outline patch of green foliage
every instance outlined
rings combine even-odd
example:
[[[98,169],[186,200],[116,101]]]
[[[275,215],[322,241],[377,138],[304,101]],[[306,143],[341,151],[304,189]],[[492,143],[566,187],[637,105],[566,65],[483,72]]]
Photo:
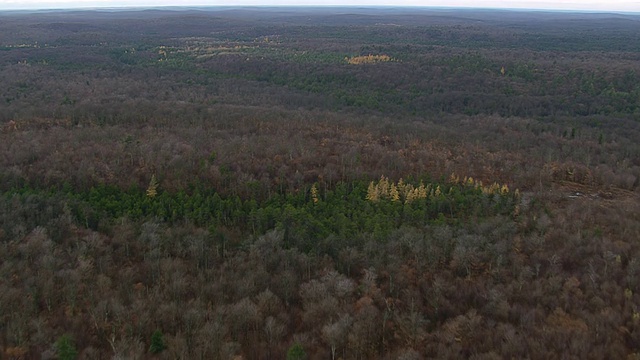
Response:
[[[261,235],[274,228],[282,230],[287,244],[305,251],[316,249],[318,242],[331,236],[347,241],[363,234],[370,234],[379,239],[385,238],[390,232],[403,226],[423,227],[427,224],[456,223],[471,218],[512,214],[517,199],[512,195],[486,194],[477,188],[441,183],[442,194],[409,202],[384,200],[374,202],[367,200],[367,182],[356,181],[348,183],[340,183],[332,189],[321,189],[317,203],[312,197],[310,187],[294,192],[273,195],[265,200],[243,199],[238,196],[222,196],[213,189],[195,187],[190,192],[182,191],[175,192],[159,191],[155,197],[148,197],[143,189],[123,190],[117,187],[104,185],[93,188],[85,192],[76,192],[69,188],[46,191],[25,188],[18,190],[18,194],[4,193],[15,201],[25,201],[34,196],[41,198],[53,197],[66,199],[66,209],[78,224],[97,230],[101,224],[107,224],[123,217],[135,220],[156,219],[169,223],[188,221],[200,226],[211,228],[225,227],[238,229],[246,234]]]

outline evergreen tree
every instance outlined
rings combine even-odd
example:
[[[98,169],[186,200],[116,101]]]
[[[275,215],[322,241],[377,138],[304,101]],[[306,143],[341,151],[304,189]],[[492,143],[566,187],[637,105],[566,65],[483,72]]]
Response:
[[[319,200],[318,195],[318,191],[316,185],[314,184],[311,188],[310,193],[311,191],[311,196],[314,203],[318,203]]]
[[[375,185],[373,181],[371,181],[368,187],[366,199],[372,202],[377,202],[379,198],[378,189]]]
[[[161,352],[166,349],[166,345],[164,343],[162,332],[159,330],[155,330],[152,335],[151,340],[151,344],[149,350],[152,354],[157,354]]]
[[[74,360],[77,358],[78,354],[72,339],[69,335],[63,335],[56,341],[55,346],[56,352],[59,360]]]
[[[391,183],[390,186],[389,191],[389,195],[392,201],[394,202],[399,201],[400,198],[398,190],[395,184]]]
[[[296,343],[291,346],[287,352],[287,360],[303,360],[307,359],[307,355],[304,349],[301,344],[296,342]]]
[[[148,187],[146,193],[149,198],[153,198],[157,195],[157,191],[158,183],[155,174],[153,174]]]

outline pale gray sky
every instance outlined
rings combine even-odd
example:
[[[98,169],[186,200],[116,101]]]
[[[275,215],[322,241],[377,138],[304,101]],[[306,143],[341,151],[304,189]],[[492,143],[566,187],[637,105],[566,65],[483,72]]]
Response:
[[[428,6],[451,7],[499,8],[545,9],[566,10],[585,10],[608,11],[640,12],[640,0],[559,0],[555,1],[545,0],[508,0],[504,1],[492,0],[241,0],[237,1],[229,0],[97,0],[0,0],[0,9],[34,9],[100,7],[133,7],[156,6],[288,6],[316,5],[329,6],[337,5],[342,6],[350,5],[363,6],[367,5],[374,6]]]

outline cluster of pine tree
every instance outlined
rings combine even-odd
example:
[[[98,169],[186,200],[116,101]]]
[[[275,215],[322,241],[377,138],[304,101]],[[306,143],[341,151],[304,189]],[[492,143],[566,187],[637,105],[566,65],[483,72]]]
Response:
[[[452,174],[449,179],[449,182],[452,184],[459,185],[476,188],[481,190],[485,194],[492,194],[507,195],[511,192],[507,184],[501,184],[494,182],[490,185],[487,186],[483,185],[483,182],[473,178],[474,177],[467,177],[465,176],[462,180],[457,174]],[[512,194],[518,199],[520,195],[517,188]]]
[[[370,55],[363,56],[345,57],[345,61],[349,64],[355,65],[364,64],[368,64],[381,62],[385,62],[394,61],[394,59],[387,55],[376,55],[368,54]]]
[[[417,187],[405,182],[402,178],[396,183],[391,182],[383,175],[378,182],[371,181],[368,187],[366,199],[373,202],[381,200],[401,201],[406,204],[410,203],[417,199],[421,199],[432,198],[441,196],[441,190],[439,184],[434,189],[432,184],[429,184],[425,187],[422,180]]]
[[[405,182],[401,177],[396,184],[383,175],[377,182],[371,181],[368,186],[366,199],[372,202],[377,202],[381,200],[389,200],[393,202],[401,202],[405,204],[409,204],[416,200],[422,199],[435,200],[440,199],[443,195],[443,191],[441,185],[428,183],[426,187],[422,181],[416,186]],[[480,181],[476,180],[471,177],[465,177],[461,180],[459,176],[452,174],[449,179],[450,186],[447,193],[451,194],[454,190],[454,186],[476,189],[487,195],[495,195],[506,196],[510,194],[509,185],[494,182],[490,185],[486,186]],[[519,190],[516,189],[513,195],[515,199],[519,198]]]

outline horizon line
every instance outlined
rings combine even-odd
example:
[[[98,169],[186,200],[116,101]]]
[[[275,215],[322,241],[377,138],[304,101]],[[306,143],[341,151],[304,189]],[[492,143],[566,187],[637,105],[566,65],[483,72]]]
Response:
[[[418,5],[356,5],[358,4],[344,5],[335,4],[329,5],[316,4],[302,5],[228,5],[125,5],[113,6],[92,4],[94,5],[87,5],[52,7],[42,7],[6,8],[0,7],[0,12],[35,12],[58,11],[93,11],[108,10],[112,11],[143,10],[183,9],[187,10],[202,9],[238,9],[261,8],[291,8],[295,9],[302,8],[321,8],[328,9],[332,8],[349,9],[413,9],[436,10],[475,10],[529,12],[581,13],[596,14],[611,14],[640,15],[640,10],[590,9],[575,9],[532,7],[531,8],[523,7],[463,6],[440,6]]]

